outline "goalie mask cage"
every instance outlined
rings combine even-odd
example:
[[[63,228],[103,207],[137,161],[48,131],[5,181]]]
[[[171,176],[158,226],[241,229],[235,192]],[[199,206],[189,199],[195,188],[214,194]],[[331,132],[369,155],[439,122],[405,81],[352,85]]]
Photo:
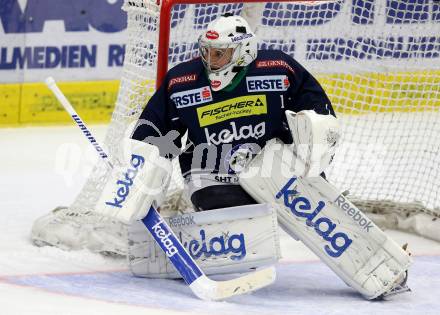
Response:
[[[149,0],[126,0],[123,7],[128,17],[128,39],[119,93],[116,105],[104,144],[113,160],[121,155],[120,140],[130,135],[134,125],[143,108],[168,69],[177,64],[198,56],[197,38],[212,20],[227,12],[241,15],[247,19],[258,36],[260,49],[280,49],[296,59],[317,78],[329,96],[342,126],[342,137],[335,158],[327,174],[328,179],[342,190],[349,189],[349,198],[383,225],[409,230],[440,241],[440,199],[439,195],[440,177],[440,3],[426,0],[386,1],[363,0],[273,2],[236,1],[166,0],[161,3]],[[104,163],[98,162],[82,190],[69,210],[79,213],[93,210],[109,173]],[[176,167],[169,193],[182,190],[182,183],[180,172]]]

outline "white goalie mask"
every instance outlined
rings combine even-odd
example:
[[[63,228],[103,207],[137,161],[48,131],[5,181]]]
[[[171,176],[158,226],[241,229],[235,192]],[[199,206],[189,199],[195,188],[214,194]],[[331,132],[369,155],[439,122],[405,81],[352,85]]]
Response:
[[[257,58],[257,39],[246,20],[239,16],[225,14],[208,25],[207,29],[199,38],[199,52],[207,72],[211,85],[213,91],[218,91],[226,87],[240,70]]]

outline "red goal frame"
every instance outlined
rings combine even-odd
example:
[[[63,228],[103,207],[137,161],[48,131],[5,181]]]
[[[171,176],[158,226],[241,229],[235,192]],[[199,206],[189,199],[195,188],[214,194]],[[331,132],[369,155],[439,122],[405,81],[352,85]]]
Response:
[[[267,0],[265,1],[259,0],[191,0],[157,0],[157,4],[161,5],[160,14],[159,33],[158,52],[156,88],[158,88],[166,74],[168,69],[168,55],[171,25],[171,12],[174,5],[181,4],[220,4],[251,3],[284,2],[302,2],[304,3],[309,2],[313,3],[326,2],[332,2],[328,0]]]

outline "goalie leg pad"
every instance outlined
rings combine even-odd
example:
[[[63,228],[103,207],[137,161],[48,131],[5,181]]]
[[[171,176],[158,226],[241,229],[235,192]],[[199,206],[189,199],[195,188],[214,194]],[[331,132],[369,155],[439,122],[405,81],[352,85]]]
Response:
[[[339,276],[343,281],[369,299],[373,299],[391,292],[402,281],[411,262],[410,256],[382,231],[333,186],[321,177],[305,178],[297,178],[293,164],[285,165],[288,161],[296,161],[293,152],[288,146],[278,142],[269,142],[261,153],[249,164],[247,169],[240,174],[240,183],[258,202],[267,202],[278,203],[278,219],[281,225],[288,233],[296,236]],[[266,149],[270,156],[270,163],[264,164]],[[259,168],[265,168],[261,173],[255,172]],[[269,174],[271,176],[262,176],[258,174]],[[272,166],[281,166],[281,170]],[[269,173],[268,168],[273,168]]]
[[[265,204],[260,204],[219,209],[202,212],[198,212],[164,218],[193,258],[207,275],[243,272],[248,272],[258,267],[265,266],[278,261],[280,254],[277,217],[275,210]],[[128,230],[129,244],[129,268],[135,276],[155,278],[176,278],[180,277],[162,250],[158,247],[141,222],[137,221],[130,225]]]

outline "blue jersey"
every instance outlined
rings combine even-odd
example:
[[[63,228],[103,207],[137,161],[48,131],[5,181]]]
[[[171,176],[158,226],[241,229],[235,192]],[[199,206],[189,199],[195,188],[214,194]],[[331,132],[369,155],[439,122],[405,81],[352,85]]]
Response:
[[[212,91],[202,61],[198,58],[180,64],[169,70],[160,87],[151,98],[141,115],[132,137],[137,140],[146,141],[159,147],[162,156],[176,155],[181,145],[181,138],[187,131],[187,140],[191,145],[178,157],[184,176],[202,170],[217,174],[234,174],[239,168],[234,163],[238,155],[255,155],[270,139],[279,138],[286,143],[291,143],[291,136],[286,120],[285,111],[315,110],[319,114],[334,114],[330,101],[317,80],[296,61],[281,51],[273,50],[259,50],[257,59],[236,76],[242,76],[241,80],[232,88],[227,87],[217,92]]]

